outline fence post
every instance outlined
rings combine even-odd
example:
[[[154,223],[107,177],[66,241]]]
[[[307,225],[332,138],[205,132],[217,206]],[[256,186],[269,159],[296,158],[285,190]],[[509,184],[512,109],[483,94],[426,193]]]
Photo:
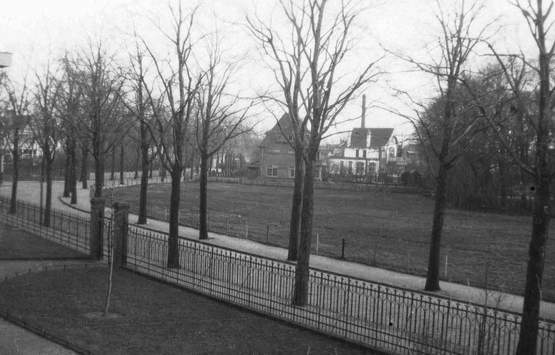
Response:
[[[89,248],[89,254],[91,258],[100,260],[103,255],[104,213],[105,203],[105,199],[100,197],[95,197],[91,199],[90,231]]]
[[[342,241],[341,254],[341,259],[345,259],[345,240],[343,237]]]
[[[117,202],[113,204],[114,214],[114,226],[112,227],[114,232],[113,236],[114,250],[114,257],[113,261],[115,267],[121,267],[125,265],[127,260],[128,230],[128,226],[129,204],[125,203]]]

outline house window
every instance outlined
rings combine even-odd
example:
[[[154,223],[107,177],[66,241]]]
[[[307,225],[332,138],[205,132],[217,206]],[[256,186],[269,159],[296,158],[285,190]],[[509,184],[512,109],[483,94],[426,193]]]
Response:
[[[356,175],[363,175],[364,171],[364,163],[362,162],[356,162]]]
[[[294,167],[290,167],[289,170],[289,176],[290,178],[294,178],[295,176],[295,169]]]
[[[367,151],[365,150],[363,150],[363,158],[366,158],[367,156]]]
[[[349,174],[352,174],[353,170],[353,163],[354,162],[350,161],[349,160],[348,169]]]
[[[267,167],[267,176],[272,177],[277,177],[278,175],[278,171],[277,167],[273,166],[269,166],[271,167]]]
[[[396,154],[395,156],[395,149],[394,147],[390,147],[389,150],[388,158],[393,159],[391,158],[395,158]]]
[[[356,152],[356,156],[358,159],[359,155],[359,151],[357,148]]]

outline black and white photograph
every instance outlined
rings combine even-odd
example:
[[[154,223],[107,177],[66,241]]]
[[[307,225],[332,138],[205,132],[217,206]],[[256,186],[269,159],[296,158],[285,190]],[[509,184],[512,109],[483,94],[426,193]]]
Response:
[[[555,0],[0,0],[0,355],[146,354],[271,354],[328,355],[360,354],[555,355],[555,249],[553,243],[555,207]]]

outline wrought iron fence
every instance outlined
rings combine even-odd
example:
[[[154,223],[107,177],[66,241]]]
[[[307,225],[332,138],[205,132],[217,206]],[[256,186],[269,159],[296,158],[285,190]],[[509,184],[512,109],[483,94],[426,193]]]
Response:
[[[3,222],[9,225],[15,226],[24,230],[81,252],[85,253],[89,253],[89,242],[90,224],[88,216],[66,213],[53,208],[50,213],[50,221],[49,226],[44,226],[44,209],[37,205],[21,201],[17,201],[15,214],[9,214],[10,198],[0,197],[0,214]]]
[[[358,279],[315,269],[310,270],[309,305],[302,307],[291,305],[294,280],[294,266],[285,262],[209,245],[183,238],[179,239],[180,257],[180,269],[170,269],[166,268],[167,244],[167,235],[132,225],[129,229],[127,256],[127,267],[138,272],[147,274],[194,290],[212,297],[334,336],[377,349],[400,354],[509,354],[515,352],[521,318],[519,314],[479,305]],[[555,354],[555,322],[542,320],[539,327],[538,354]]]
[[[207,295],[211,297],[327,334],[377,349],[400,354],[509,354],[515,352],[521,318],[519,314],[378,283],[358,279],[316,269],[310,269],[309,298],[308,306],[298,307],[291,304],[295,272],[294,265],[278,260],[258,256],[183,238],[179,239],[180,269],[167,269],[167,234],[153,231],[137,226],[129,226],[127,244],[126,267]],[[49,228],[41,225],[41,211],[38,206],[18,201],[16,215],[8,214],[9,200],[0,197],[0,214],[5,222],[78,250],[88,252],[90,225],[89,218],[53,210]],[[540,320],[537,354],[555,354],[555,321]],[[111,219],[104,219],[104,256],[109,254],[108,240],[112,227]]]

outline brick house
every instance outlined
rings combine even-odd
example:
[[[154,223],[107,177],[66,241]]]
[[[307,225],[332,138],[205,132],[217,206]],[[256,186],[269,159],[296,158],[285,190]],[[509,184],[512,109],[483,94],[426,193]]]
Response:
[[[259,177],[265,179],[293,179],[295,176],[295,160],[294,151],[289,142],[293,140],[293,132],[290,119],[288,115],[284,114],[272,128],[266,132],[258,150],[257,158],[249,168],[249,177],[254,178]],[[317,163],[317,179],[321,179],[322,172],[325,168],[325,163],[319,159]]]

